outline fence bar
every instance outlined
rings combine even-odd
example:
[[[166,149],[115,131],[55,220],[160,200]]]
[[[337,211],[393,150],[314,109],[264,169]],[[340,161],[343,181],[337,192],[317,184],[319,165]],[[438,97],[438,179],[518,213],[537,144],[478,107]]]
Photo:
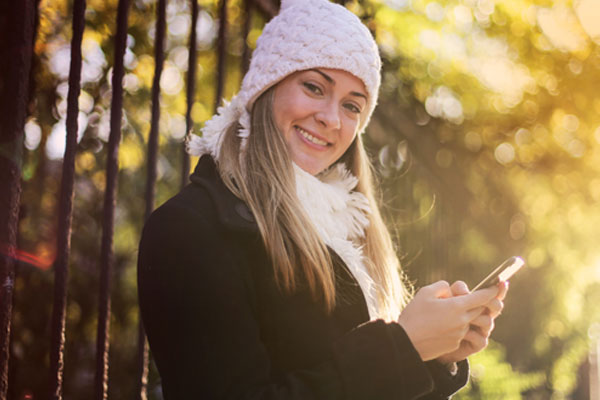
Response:
[[[73,35],[71,45],[71,52],[66,129],[66,147],[64,157],[58,215],[57,259],[55,263],[54,294],[50,355],[50,398],[57,400],[62,399],[62,389],[64,362],[65,328],[65,321],[67,294],[68,264],[70,250],[73,201],[74,169],[77,142],[80,83],[82,60],[81,45],[85,22],[84,16],[86,5],[85,0],[74,0],[72,23]]]
[[[154,208],[155,184],[157,177],[157,169],[156,167],[157,161],[160,112],[160,81],[164,63],[164,46],[166,23],[166,0],[158,0],[156,14],[156,28],[154,53],[155,61],[155,67],[152,90],[151,124],[148,142],[147,171],[147,176],[145,198],[145,219],[147,219]]]
[[[23,134],[28,100],[30,72],[33,52],[34,24],[36,4],[34,0],[23,0],[14,2],[0,1],[0,59],[4,60],[0,65],[0,148],[0,399],[5,399],[8,391],[8,371],[12,309],[13,305],[15,252],[18,224],[18,214],[21,190],[21,171],[23,144]]]
[[[261,12],[271,18],[278,14],[278,9],[277,2],[272,0],[249,0],[255,5],[256,5]]]
[[[251,25],[253,6],[252,0],[245,0],[244,3],[245,9],[244,22],[242,32],[243,44],[243,48],[241,66],[242,77],[245,75],[249,68],[250,56],[250,49],[247,42],[250,29]]]
[[[155,185],[157,177],[157,164],[159,131],[160,111],[160,83],[164,62],[164,48],[166,24],[166,0],[158,0],[156,15],[155,56],[155,67],[152,90],[152,99],[151,124],[148,142],[147,175],[145,198],[145,216],[144,220],[147,220],[154,208],[155,189]],[[145,333],[141,318],[140,317],[138,328],[138,376],[136,396],[141,400],[145,400],[147,396],[148,360],[149,351]]]
[[[108,362],[111,300],[110,302],[110,289],[112,265],[114,256],[113,251],[114,217],[115,213],[118,170],[118,152],[121,135],[122,103],[123,95],[122,80],[124,73],[124,55],[126,47],[128,14],[129,10],[129,0],[119,0],[117,15],[117,29],[115,41],[114,63],[112,81],[112,95],[110,129],[107,155],[106,184],[103,211],[103,226],[100,261],[100,291],[99,296],[95,383],[95,400],[102,400],[107,399],[108,383]]]
[[[198,0],[191,0],[192,12],[192,19],[189,42],[188,63],[187,80],[186,97],[187,101],[186,118],[186,137],[191,134],[193,123],[191,117],[191,113],[195,98],[196,75],[197,67],[197,32],[196,34],[198,15],[199,9],[198,4]],[[188,183],[190,167],[190,158],[185,148],[185,144],[184,142],[183,153],[181,188],[182,188]]]
[[[217,69],[217,85],[215,99],[215,105],[214,107],[215,113],[220,103],[223,96],[223,91],[225,76],[226,39],[227,17],[227,0],[220,0],[219,25],[217,47],[218,62]]]

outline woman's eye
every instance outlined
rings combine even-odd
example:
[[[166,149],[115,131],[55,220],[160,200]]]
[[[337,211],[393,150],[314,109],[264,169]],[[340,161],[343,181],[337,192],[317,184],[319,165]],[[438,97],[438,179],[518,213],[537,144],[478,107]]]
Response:
[[[347,109],[353,113],[360,114],[361,111],[359,107],[354,104],[350,103],[347,103],[345,106]]]
[[[307,89],[313,93],[318,94],[322,94],[322,90],[316,85],[313,84],[309,82],[304,82],[303,84]]]

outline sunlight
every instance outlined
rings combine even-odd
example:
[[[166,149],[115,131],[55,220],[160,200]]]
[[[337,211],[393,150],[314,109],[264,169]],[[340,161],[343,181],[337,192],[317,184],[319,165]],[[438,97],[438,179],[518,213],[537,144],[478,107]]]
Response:
[[[583,28],[586,32],[595,42],[600,44],[600,24],[597,22],[600,21],[600,9],[598,0],[581,0],[576,4],[575,9],[576,13]]]
[[[578,51],[582,50],[586,47],[587,43],[585,32],[583,31],[571,9],[564,6],[557,6],[553,8],[539,8],[537,17],[540,28],[556,48],[565,51]],[[597,19],[594,23],[597,24]]]
[[[450,89],[443,86],[441,86],[436,89],[434,93],[426,99],[425,106],[426,110],[431,116],[444,118],[454,123],[459,124],[463,121],[464,118],[462,105],[460,101]]]
[[[531,84],[532,79],[527,68],[522,65],[515,64],[506,57],[496,57],[492,58],[483,56],[483,57],[476,58],[471,61],[472,69],[482,83],[491,89],[506,96],[507,99],[518,99],[517,103],[521,101],[523,91]]]

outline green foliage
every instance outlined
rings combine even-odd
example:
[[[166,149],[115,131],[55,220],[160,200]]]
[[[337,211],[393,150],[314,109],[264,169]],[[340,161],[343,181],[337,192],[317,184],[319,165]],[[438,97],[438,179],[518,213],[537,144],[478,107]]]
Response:
[[[505,352],[503,347],[495,342],[491,342],[487,349],[470,358],[471,376],[469,383],[466,388],[457,394],[454,398],[458,400],[473,400],[477,399],[496,400],[519,400],[524,398],[523,394],[530,390],[541,386],[544,381],[544,375],[542,372],[522,373],[515,371],[511,365],[505,361]]]

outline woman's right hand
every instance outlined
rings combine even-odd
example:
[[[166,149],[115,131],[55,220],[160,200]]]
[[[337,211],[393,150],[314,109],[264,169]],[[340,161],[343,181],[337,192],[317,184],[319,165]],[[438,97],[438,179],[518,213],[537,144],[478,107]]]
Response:
[[[450,285],[444,281],[438,281],[419,290],[411,301],[400,314],[398,322],[404,329],[423,361],[435,359],[442,355],[452,352],[459,348],[461,342],[469,330],[471,322],[485,310],[485,305],[497,296],[499,287],[491,287],[461,296],[453,296]]]

